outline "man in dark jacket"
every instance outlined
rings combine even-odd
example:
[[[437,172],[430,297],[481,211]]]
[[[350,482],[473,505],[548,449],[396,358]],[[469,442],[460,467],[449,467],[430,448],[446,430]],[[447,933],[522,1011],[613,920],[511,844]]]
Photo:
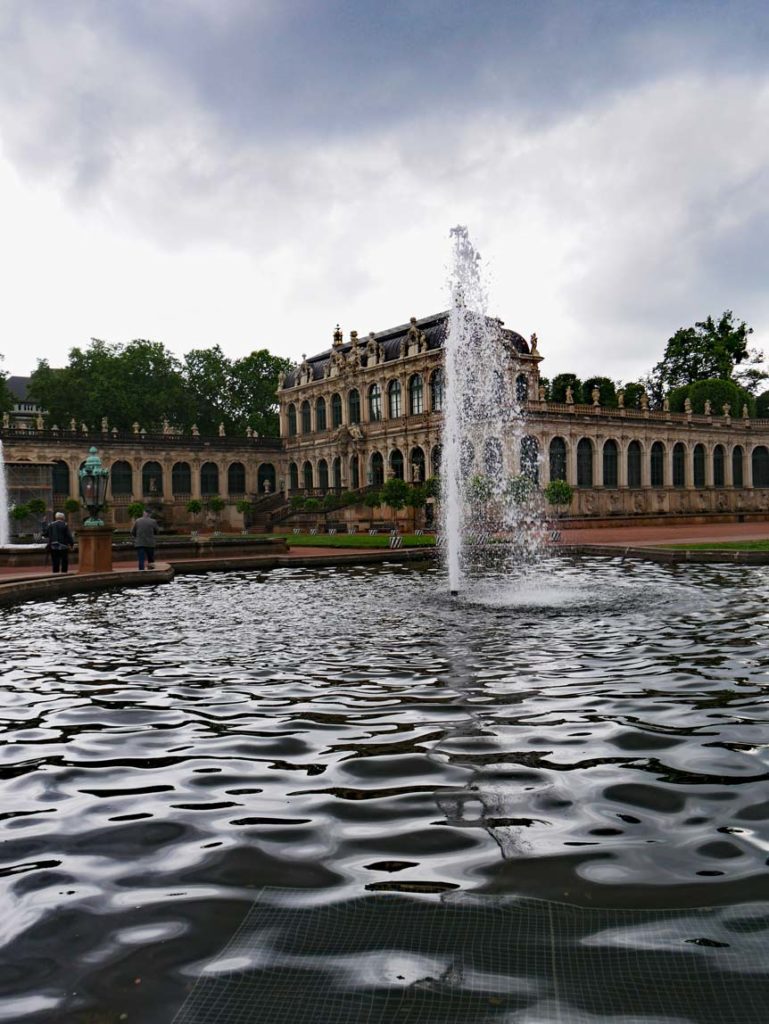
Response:
[[[67,573],[69,552],[74,546],[74,539],[65,520],[64,513],[57,512],[54,521],[45,527],[44,533],[51,556],[53,573]]]
[[[158,531],[158,525],[150,515],[149,510],[145,509],[141,517],[135,521],[131,531],[137,551],[139,570],[144,570],[146,558],[148,569],[154,569],[155,537]]]

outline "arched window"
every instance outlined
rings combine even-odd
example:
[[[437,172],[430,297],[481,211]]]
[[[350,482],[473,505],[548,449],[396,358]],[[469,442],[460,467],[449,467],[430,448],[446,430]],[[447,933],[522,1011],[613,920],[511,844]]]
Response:
[[[487,438],[483,447],[483,461],[485,474],[497,482],[500,478],[502,473],[503,463],[502,445],[498,438]]]
[[[69,495],[70,491],[70,472],[68,464],[60,459],[53,462],[52,471],[52,490],[55,495]],[[113,494],[115,488],[113,484]],[[131,490],[127,491],[130,495]]]
[[[421,374],[413,374],[409,381],[409,411],[411,415],[416,415],[420,414],[424,411],[423,390],[423,380]]]
[[[341,396],[336,393],[332,395],[331,402],[332,430],[342,425],[342,403]]]
[[[627,454],[627,462],[628,486],[634,488],[641,487],[642,478],[641,474],[642,458],[642,452],[640,443],[634,440],[629,443]]]
[[[275,493],[276,489],[276,473],[275,466],[270,463],[263,463],[258,467],[257,482],[257,488],[259,493]]]
[[[245,468],[243,464],[239,462],[233,462],[228,469],[228,495],[241,495],[245,494],[246,488],[246,479]]]
[[[328,463],[324,458],[318,461],[318,485],[321,491],[325,494],[328,490],[329,479],[328,468]]]
[[[549,475],[551,480],[567,480],[566,452],[566,444],[563,438],[556,437],[551,440],[549,447]]]
[[[433,447],[431,454],[431,468],[432,476],[437,477],[441,476],[442,452],[442,446],[438,444]]]
[[[349,424],[356,424],[360,423],[361,417],[361,410],[360,395],[358,389],[352,389],[348,395],[348,402]]]
[[[172,472],[172,492],[174,496],[182,495],[186,496],[191,494],[191,469],[189,463],[185,462],[178,462],[173,465]]]
[[[219,470],[217,464],[210,462],[206,462],[201,467],[200,473],[201,485],[201,495],[206,496],[213,496],[219,494]]]
[[[665,474],[664,470],[665,460],[665,450],[662,442],[657,441],[651,446],[650,469],[651,486],[656,487],[663,487],[665,482]]]
[[[760,445],[753,449],[752,456],[752,479],[753,487],[758,487],[762,488],[769,487],[769,451],[766,446]]]
[[[603,486],[615,489],[618,485],[618,447],[616,441],[610,439],[605,442],[603,446]]]
[[[375,383],[370,386],[368,392],[369,420],[372,422],[379,422],[382,418],[382,395],[380,385]]]
[[[292,402],[288,407],[287,413],[288,417],[288,432],[289,436],[296,436],[297,432],[297,419],[295,406]]]
[[[389,459],[390,469],[393,476],[398,479],[404,479],[404,461],[402,452],[398,449],[394,449],[391,453]]]
[[[423,483],[426,477],[425,468],[425,455],[423,450],[420,446],[416,446],[411,449],[410,457],[411,467],[411,479],[414,484],[418,485]]]
[[[305,400],[302,404],[301,409],[301,427],[303,435],[311,432],[311,409],[309,401]]]
[[[741,445],[736,445],[732,452],[732,465],[733,487],[744,487],[744,451]]]
[[[391,380],[388,385],[388,418],[393,419],[401,417],[401,386],[399,380]]]
[[[434,412],[442,411],[444,406],[444,372],[442,366],[432,372],[430,379],[431,401],[431,407]]]
[[[290,490],[295,491],[299,490],[299,477],[297,464],[293,462],[289,466],[289,474]]]
[[[360,480],[359,459],[357,455],[353,455],[350,459],[350,488],[354,490],[358,489],[360,486]]]
[[[577,448],[577,487],[593,487],[593,446],[590,438],[582,438],[579,442]]]
[[[520,468],[521,474],[530,480],[535,483],[539,483],[539,462],[540,458],[539,443],[535,437],[527,435],[522,438],[520,450]]]
[[[144,496],[153,497],[158,497],[163,495],[163,477],[161,465],[158,462],[152,461],[144,464],[142,471],[142,492]]]
[[[528,400],[529,388],[527,375],[520,374],[516,377],[515,386],[515,394],[516,402],[520,404],[525,402]]]
[[[316,407],[316,427],[317,431],[324,431],[327,429],[326,408],[326,403],[324,397],[317,398]]]
[[[685,446],[681,441],[675,444],[673,451],[673,487],[684,487],[686,483],[685,476],[685,469],[686,451]]]
[[[693,456],[693,481],[694,487],[705,488],[705,449],[703,444],[697,444],[694,449]]]
[[[312,491],[313,487],[313,469],[312,465],[309,461],[305,461],[303,465],[303,485],[306,491]]]
[[[333,459],[332,465],[333,487],[337,492],[341,490],[342,486],[341,458],[338,456]]]
[[[718,444],[714,447],[713,456],[713,482],[715,487],[723,487],[725,483],[725,462],[724,449],[722,445]]]
[[[128,496],[132,495],[133,489],[133,475],[131,465],[126,461],[120,461],[114,462],[111,468],[111,486],[113,496]],[[53,490],[56,491],[55,485]]]
[[[381,452],[373,452],[371,459],[371,482],[376,487],[384,485],[384,461]]]

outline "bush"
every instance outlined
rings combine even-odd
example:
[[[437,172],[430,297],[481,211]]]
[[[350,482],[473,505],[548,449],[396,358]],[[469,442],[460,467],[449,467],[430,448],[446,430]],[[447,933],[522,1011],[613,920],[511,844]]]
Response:
[[[293,495],[290,500],[290,506],[292,510],[297,511],[301,510],[305,507],[305,503],[306,499],[301,495]]]
[[[202,501],[198,499],[192,499],[186,503],[186,511],[192,515],[199,515],[203,509]]]
[[[63,506],[65,513],[72,514],[79,512],[81,508],[80,502],[78,500],[71,498],[65,499],[64,506]]]
[[[206,502],[206,506],[209,511],[217,515],[223,511],[226,506],[226,501],[218,495],[213,495],[208,498]]]
[[[402,509],[407,502],[409,491],[409,485],[402,479],[395,477],[387,481],[384,485],[381,492],[381,499],[383,503],[395,511]]]
[[[311,513],[319,511],[321,507],[321,503],[318,498],[309,497],[304,502],[304,510]]]
[[[30,507],[26,504],[15,504],[10,511],[10,515],[15,521],[20,522],[27,518],[30,514]]]
[[[322,506],[325,511],[330,511],[338,507],[340,503],[336,495],[328,493],[322,498]]]
[[[128,504],[127,511],[130,518],[137,519],[142,515],[145,509],[143,502],[138,501]]]
[[[368,491],[364,496],[363,503],[366,507],[372,510],[382,505],[383,501],[381,494],[377,491]]]
[[[563,506],[565,509],[570,504],[574,493],[572,486],[565,481],[561,480],[553,480],[548,483],[544,490],[544,495],[548,503],[556,507]]]
[[[40,498],[33,498],[28,502],[27,506],[31,514],[39,517],[45,514],[47,507],[45,501]]]
[[[236,504],[236,508],[238,512],[244,515],[250,512],[252,505],[250,501],[246,499],[240,499]]]

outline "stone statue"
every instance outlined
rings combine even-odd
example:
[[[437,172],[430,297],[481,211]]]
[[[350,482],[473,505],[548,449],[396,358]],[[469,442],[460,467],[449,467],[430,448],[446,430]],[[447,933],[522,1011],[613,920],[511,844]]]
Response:
[[[191,428],[191,432],[193,436],[199,436],[199,429],[196,424],[193,424]]]
[[[39,413],[38,413],[35,420],[36,428],[38,431],[42,431],[44,428],[44,423],[43,416]]]
[[[251,438],[252,436],[252,429],[249,424],[246,429],[246,434],[247,438]]]
[[[87,425],[83,422],[81,424],[81,433],[84,434],[88,434],[88,429]]]
[[[600,405],[600,389],[596,386],[591,390],[591,395],[593,403],[596,406]]]
[[[101,425],[100,423],[102,433],[107,433],[109,429],[108,423],[108,419],[105,415],[101,419]]]
[[[541,384],[538,389],[538,395],[540,403],[546,403],[546,396],[545,387]]]
[[[268,479],[264,481],[263,488],[263,492],[267,494],[271,493],[272,487],[271,481]]]
[[[617,393],[618,406],[621,410],[625,408],[625,394],[624,390],[620,389]]]
[[[691,415],[692,411],[692,405],[691,400],[687,397],[684,402],[684,407],[686,415]]]
[[[748,407],[747,404],[743,404],[742,411],[742,418],[744,419],[748,419],[749,415]]]
[[[285,374],[282,370],[278,376],[278,389],[281,390],[284,388],[285,382]]]
[[[565,395],[566,404],[574,404],[573,391],[571,385],[567,385]]]
[[[670,406],[669,399],[666,395],[663,401],[663,411],[667,413],[668,412],[670,411]]]
[[[225,431],[225,426],[223,422],[220,422],[218,429],[218,434],[221,438],[222,437],[226,436]]]
[[[2,418],[2,422],[3,428],[8,429],[10,426],[10,416],[8,412],[4,412]]]
[[[723,408],[723,413],[724,417],[728,418],[730,415],[731,407],[729,403],[724,403]]]
[[[649,411],[649,398],[646,392],[642,390],[640,397],[640,404],[642,411]]]
[[[536,333],[532,333],[530,339],[530,350],[532,355],[538,355],[538,339]]]
[[[69,427],[70,431],[75,432],[76,432],[77,428],[76,422],[74,418],[74,417],[70,419]]]
[[[132,425],[132,432],[135,434],[139,434],[140,430],[140,426],[138,422],[134,421]]]
[[[712,405],[710,400],[706,398],[704,405],[704,413],[707,417],[712,415]]]
[[[170,425],[168,419],[164,416],[162,423],[162,434],[167,435],[171,433]]]

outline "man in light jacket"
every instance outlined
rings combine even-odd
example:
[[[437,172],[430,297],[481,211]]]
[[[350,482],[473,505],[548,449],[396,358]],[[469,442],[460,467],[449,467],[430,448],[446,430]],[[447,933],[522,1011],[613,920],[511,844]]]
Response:
[[[150,570],[155,568],[155,537],[158,531],[158,526],[155,520],[150,515],[149,510],[145,509],[141,517],[135,521],[131,531],[137,551],[139,570],[145,570],[145,559]]]

